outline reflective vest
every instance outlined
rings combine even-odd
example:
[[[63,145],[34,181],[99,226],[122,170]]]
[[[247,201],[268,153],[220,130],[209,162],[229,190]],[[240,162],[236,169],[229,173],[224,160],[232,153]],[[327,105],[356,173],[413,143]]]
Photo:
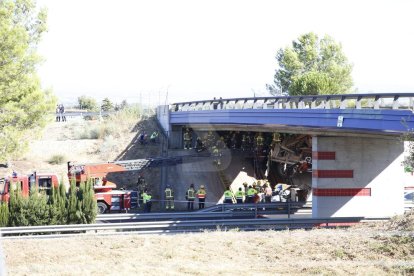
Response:
[[[166,198],[172,198],[173,196],[172,189],[170,188],[166,188],[165,193]]]
[[[236,194],[236,199],[243,199],[244,193],[243,191],[237,191]]]
[[[204,199],[206,196],[206,191],[203,189],[199,189],[197,193],[197,197],[200,199]]]
[[[193,188],[189,188],[191,189],[188,189],[187,194],[187,198],[190,199],[195,199],[195,190]]]
[[[257,139],[257,145],[263,145],[264,139],[262,136],[258,136]]]
[[[142,194],[143,202],[144,204],[151,201],[152,196],[146,193],[144,193]]]
[[[252,188],[251,188],[247,191],[247,195],[250,197],[254,196],[257,192],[256,189]]]
[[[226,199],[232,199],[233,194],[230,190],[226,190],[224,193],[225,200]]]

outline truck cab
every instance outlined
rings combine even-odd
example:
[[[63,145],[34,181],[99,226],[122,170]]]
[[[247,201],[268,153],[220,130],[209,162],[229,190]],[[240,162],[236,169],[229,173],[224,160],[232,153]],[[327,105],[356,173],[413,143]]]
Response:
[[[17,189],[18,186],[22,192],[22,196],[29,196],[29,193],[32,188],[35,187],[40,191],[44,191],[46,194],[50,194],[51,190],[53,186],[57,187],[59,183],[58,178],[56,174],[34,173],[30,175],[15,175],[0,179],[0,202],[8,202],[10,197],[10,189]]]

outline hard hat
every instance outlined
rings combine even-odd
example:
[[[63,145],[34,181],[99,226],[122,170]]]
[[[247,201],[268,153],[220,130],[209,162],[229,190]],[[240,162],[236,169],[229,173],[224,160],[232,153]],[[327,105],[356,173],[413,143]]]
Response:
[[[201,185],[200,188],[203,189],[206,187],[203,185]]]

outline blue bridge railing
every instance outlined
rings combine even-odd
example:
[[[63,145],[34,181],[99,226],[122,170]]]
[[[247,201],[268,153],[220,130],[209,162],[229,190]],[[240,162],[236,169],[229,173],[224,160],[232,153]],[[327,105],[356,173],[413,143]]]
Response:
[[[217,99],[197,101],[175,103],[171,105],[171,112],[205,110],[236,109],[371,109],[414,110],[414,93],[368,93],[364,94],[349,94],[327,95],[291,96],[280,96],[258,97]]]

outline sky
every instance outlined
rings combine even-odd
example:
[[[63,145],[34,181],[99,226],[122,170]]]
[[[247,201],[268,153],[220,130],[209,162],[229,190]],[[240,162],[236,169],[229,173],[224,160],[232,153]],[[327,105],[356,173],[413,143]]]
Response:
[[[45,60],[38,68],[43,88],[52,88],[61,102],[74,102],[81,94],[99,99],[107,97],[114,101],[142,102],[152,105],[184,101],[210,99],[217,97],[229,98],[267,95],[265,84],[272,83],[277,64],[275,57],[277,50],[288,46],[303,33],[314,32],[320,36],[329,35],[342,44],[343,51],[353,65],[354,89],[359,93],[382,92],[414,92],[414,1],[408,0],[373,1],[335,0],[211,0],[207,1],[191,0],[70,0],[38,0],[37,5],[48,9],[48,30],[39,46],[39,52]]]

